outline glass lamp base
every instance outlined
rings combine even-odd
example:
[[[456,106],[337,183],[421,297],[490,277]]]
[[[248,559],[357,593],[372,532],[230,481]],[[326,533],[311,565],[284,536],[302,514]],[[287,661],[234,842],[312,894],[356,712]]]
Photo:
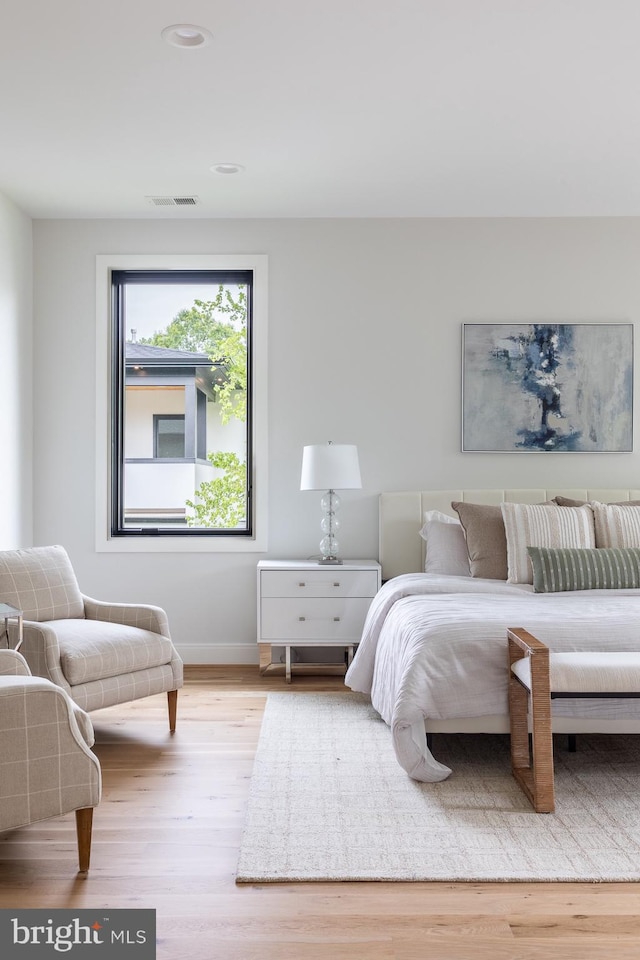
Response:
[[[340,527],[340,522],[336,516],[340,503],[340,499],[334,490],[330,489],[321,499],[321,507],[324,514],[321,524],[321,529],[325,535],[319,543],[321,557],[319,564],[332,565],[341,564],[343,560],[339,559],[340,547],[336,534]]]

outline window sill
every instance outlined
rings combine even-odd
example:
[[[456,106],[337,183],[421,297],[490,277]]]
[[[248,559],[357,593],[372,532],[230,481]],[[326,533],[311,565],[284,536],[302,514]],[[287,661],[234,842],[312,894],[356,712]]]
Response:
[[[234,553],[250,553],[267,552],[266,537],[242,537],[177,535],[167,536],[153,534],[140,536],[96,537],[96,551],[107,553]]]

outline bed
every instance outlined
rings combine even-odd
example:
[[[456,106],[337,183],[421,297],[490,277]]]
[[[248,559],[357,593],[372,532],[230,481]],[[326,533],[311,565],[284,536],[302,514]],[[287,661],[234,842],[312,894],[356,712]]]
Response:
[[[397,760],[412,778],[430,783],[447,778],[452,770],[437,760],[427,745],[427,735],[441,732],[508,733],[506,627],[525,627],[554,650],[640,650],[640,588],[584,589],[537,593],[532,584],[449,572],[425,572],[427,546],[420,534],[426,516],[443,516],[459,520],[451,502],[463,503],[465,510],[477,504],[498,507],[502,504],[546,505],[558,498],[558,502],[623,504],[606,510],[640,517],[640,506],[629,510],[628,501],[640,501],[640,490],[571,489],[567,490],[448,490],[388,493],[380,495],[380,557],[384,584],[371,605],[359,647],[344,680],[351,689],[370,695],[372,705],[391,729]],[[554,701],[554,732],[640,733],[640,701],[631,699],[590,699]],[[567,516],[591,509],[574,505]],[[532,507],[506,507],[521,515]],[[469,551],[470,529],[465,527]],[[542,512],[556,514],[557,507]]]

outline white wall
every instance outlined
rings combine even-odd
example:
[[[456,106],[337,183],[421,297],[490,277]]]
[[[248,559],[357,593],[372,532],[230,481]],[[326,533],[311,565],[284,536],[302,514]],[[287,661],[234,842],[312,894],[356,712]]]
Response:
[[[238,457],[243,460],[246,456],[246,425],[243,421],[233,418],[226,423],[221,423],[221,409],[219,403],[207,401],[206,407],[207,423],[207,452],[221,451],[237,453]]]
[[[127,387],[125,395],[125,458],[154,458],[154,414],[185,414],[185,395],[184,388],[163,390],[157,388],[147,389],[136,387]]]
[[[2,468],[0,474],[0,549],[8,549],[31,544],[33,522],[32,507],[32,221],[0,193],[0,444]]]
[[[343,553],[348,556],[376,556],[378,492],[416,488],[520,486],[634,487],[640,476],[640,454],[464,454],[460,453],[461,324],[470,321],[638,321],[640,306],[640,219],[540,220],[88,221],[40,221],[35,223],[35,542],[66,544],[85,592],[104,598],[158,602],[168,610],[176,643],[192,662],[255,660],[255,554],[97,554],[94,549],[94,450],[95,254],[100,253],[262,253],[269,255],[269,556],[305,556],[317,552],[320,535],[319,494],[298,491],[302,445],[330,439],[359,445],[364,490],[343,493]]]

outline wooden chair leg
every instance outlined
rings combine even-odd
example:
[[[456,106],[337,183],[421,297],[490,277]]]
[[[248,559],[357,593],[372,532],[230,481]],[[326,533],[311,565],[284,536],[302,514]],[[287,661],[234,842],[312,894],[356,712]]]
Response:
[[[170,733],[174,733],[176,728],[178,690],[167,691],[168,706],[169,724]]]
[[[91,849],[92,833],[93,807],[79,809],[75,811],[79,869],[80,872],[85,873],[89,871]]]

